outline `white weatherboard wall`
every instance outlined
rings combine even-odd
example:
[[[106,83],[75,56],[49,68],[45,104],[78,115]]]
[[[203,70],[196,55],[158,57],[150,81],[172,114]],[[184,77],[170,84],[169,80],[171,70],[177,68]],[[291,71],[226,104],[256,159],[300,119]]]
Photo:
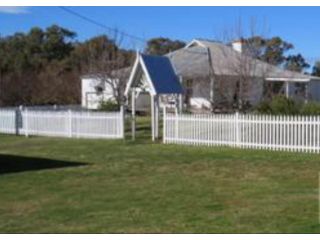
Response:
[[[114,96],[113,91],[110,85],[105,82],[101,82],[98,78],[90,77],[83,77],[81,80],[81,106],[84,108],[94,110],[99,108],[101,101],[112,101],[116,102]],[[149,111],[151,106],[150,101],[150,94],[145,92],[141,92],[138,96],[136,100],[136,111]],[[99,93],[97,92],[96,87],[102,87],[103,92]]]
[[[16,110],[0,110],[0,133],[31,135],[67,137],[80,138],[96,138],[119,139],[124,137],[124,115],[123,110],[116,112],[84,112],[62,111],[32,111],[26,110],[22,111]]]
[[[302,152],[307,152],[320,153],[320,116],[282,116],[260,115],[225,114],[211,115],[171,114],[164,113],[164,130],[163,128],[164,143],[188,144],[214,146],[230,146],[244,148],[295,151]]]
[[[82,99],[81,103],[82,107],[90,109],[98,109],[99,105],[101,101],[114,100],[113,93],[110,85],[100,81],[99,79],[91,77],[81,78],[81,85]],[[101,87],[103,92],[99,93],[97,92],[96,87]]]

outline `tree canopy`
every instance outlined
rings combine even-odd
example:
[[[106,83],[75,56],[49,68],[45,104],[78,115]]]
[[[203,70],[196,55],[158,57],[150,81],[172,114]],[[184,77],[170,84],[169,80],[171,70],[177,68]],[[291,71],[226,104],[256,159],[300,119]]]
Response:
[[[0,38],[0,82],[1,86],[0,95],[0,105],[18,105],[22,104],[27,105],[60,104],[75,104],[80,102],[80,75],[105,69],[107,63],[112,66],[108,68],[119,68],[129,66],[132,52],[119,48],[116,43],[104,35],[95,37],[83,42],[79,42],[75,41],[76,33],[67,29],[54,25],[44,29],[35,27],[26,33],[17,33],[11,36],[4,37]]]
[[[274,65],[280,65],[284,63],[286,59],[285,54],[290,50],[294,48],[292,44],[285,41],[279,37],[273,37],[269,39],[258,36],[255,36],[244,40],[246,41],[245,42],[248,47],[251,54],[252,54],[259,59]]]
[[[302,55],[300,54],[296,54],[298,55],[290,55],[286,58],[285,67],[287,69],[292,71],[301,72],[306,68],[309,68],[310,66],[306,61]]]
[[[170,52],[174,51],[183,47],[186,45],[185,42],[183,42],[179,40],[172,40],[168,38],[158,37],[160,38],[154,38],[149,40],[146,47],[145,52],[152,55],[164,55]]]
[[[269,63],[273,65],[279,66],[292,71],[302,72],[302,71],[310,66],[301,54],[292,55],[288,55],[289,51],[294,49],[294,45],[288,42],[277,36],[270,38],[264,38],[260,36],[255,36],[244,40],[250,54],[257,58],[261,60]]]
[[[315,76],[320,76],[320,61],[316,61],[312,69],[312,75]]]

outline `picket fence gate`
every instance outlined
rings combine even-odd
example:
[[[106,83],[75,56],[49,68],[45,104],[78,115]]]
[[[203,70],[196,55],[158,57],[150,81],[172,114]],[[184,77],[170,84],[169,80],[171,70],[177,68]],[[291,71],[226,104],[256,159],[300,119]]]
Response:
[[[164,111],[163,124],[163,139],[164,143],[186,144],[215,146],[228,146],[246,148],[293,151],[319,153],[320,151],[320,116],[277,116],[271,115],[233,114],[171,114]]]
[[[0,133],[25,135],[26,136],[32,135],[81,138],[100,138],[115,139],[124,138],[124,113],[123,108],[118,112],[75,112],[70,110],[66,111],[53,111],[33,110],[31,111],[27,109],[23,110],[16,109],[4,110],[0,110]]]

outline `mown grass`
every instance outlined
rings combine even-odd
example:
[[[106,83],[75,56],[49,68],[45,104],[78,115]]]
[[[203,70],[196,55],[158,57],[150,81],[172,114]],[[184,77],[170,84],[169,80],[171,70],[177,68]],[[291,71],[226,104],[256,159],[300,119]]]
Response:
[[[147,122],[143,122],[138,128],[137,141],[125,140],[90,140],[32,137],[0,136],[0,232],[5,233],[15,232],[68,233],[246,233],[302,233],[319,232],[318,189],[320,162],[320,155],[245,150],[228,148],[215,148],[168,145],[149,142]],[[60,161],[55,164],[52,160]]]

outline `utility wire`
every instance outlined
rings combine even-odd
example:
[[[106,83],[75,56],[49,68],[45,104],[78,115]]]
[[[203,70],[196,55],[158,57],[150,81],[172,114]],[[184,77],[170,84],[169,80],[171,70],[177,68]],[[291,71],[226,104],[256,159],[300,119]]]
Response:
[[[137,40],[144,44],[148,43],[147,42],[147,40],[143,38],[130,34],[127,33],[123,31],[119,31],[118,29],[110,27],[106,25],[95,20],[85,16],[77,12],[66,7],[60,6],[59,7],[60,9],[68,13],[81,19],[97,26],[105,29],[109,31],[113,31],[113,32],[121,34],[129,38]],[[188,50],[184,49],[189,53],[198,54],[202,55],[206,55],[208,53],[204,52],[201,52],[193,51],[189,49]]]
[[[116,32],[114,33],[119,33],[129,38],[137,40],[145,44],[146,42],[147,44],[147,40],[143,38],[130,34],[127,33],[123,31],[119,31],[118,29],[110,27],[106,25],[95,20],[85,16],[77,12],[66,7],[60,6],[59,7],[60,9],[83,20],[102,28],[107,29],[105,30]],[[305,59],[312,62],[319,61],[319,57],[306,57]],[[201,54],[206,55],[206,53],[200,52],[196,52],[189,49],[188,48],[187,52],[197,54]]]
[[[85,16],[77,12],[66,7],[60,6],[59,7],[59,8],[68,13],[82,19],[83,20],[100,27],[105,29],[109,31],[112,31],[116,33],[120,33],[120,34],[129,38],[137,40],[143,43],[146,43],[147,41],[146,39],[130,34],[127,33],[123,31],[119,31],[118,29],[110,27],[106,25],[95,20]]]

